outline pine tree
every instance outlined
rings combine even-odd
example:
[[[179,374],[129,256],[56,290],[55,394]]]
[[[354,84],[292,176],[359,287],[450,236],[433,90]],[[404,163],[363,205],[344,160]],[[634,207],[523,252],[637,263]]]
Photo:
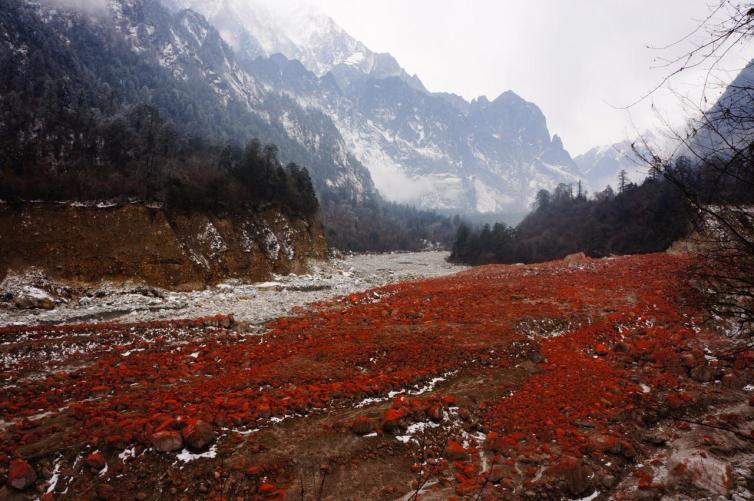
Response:
[[[619,193],[624,193],[626,189],[628,183],[627,180],[627,174],[624,168],[619,173],[618,177],[618,181]]]

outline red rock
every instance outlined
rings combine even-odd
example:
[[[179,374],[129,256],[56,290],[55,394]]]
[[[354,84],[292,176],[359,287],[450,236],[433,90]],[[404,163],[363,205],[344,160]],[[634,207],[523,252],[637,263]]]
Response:
[[[469,456],[467,451],[461,444],[456,441],[451,439],[449,440],[445,449],[445,454],[448,459],[453,460],[463,460],[468,459]]]
[[[730,388],[738,388],[742,387],[741,380],[738,375],[734,372],[729,372],[724,375],[721,379],[723,385]]]
[[[691,378],[699,382],[710,382],[714,380],[716,376],[716,372],[714,368],[707,364],[702,365],[698,365],[691,369],[690,374]]]
[[[405,411],[401,409],[393,409],[391,408],[386,411],[383,417],[382,427],[384,431],[389,432],[401,427],[403,419],[405,415]]]
[[[15,459],[11,461],[8,473],[8,485],[17,490],[23,490],[29,487],[35,483],[37,479],[37,474],[31,465],[26,461],[22,459]]]
[[[571,495],[576,496],[583,494],[590,486],[588,473],[583,462],[579,459],[572,457],[564,457],[559,463],[549,469],[549,471],[554,476],[564,481],[567,489]]]
[[[183,445],[183,440],[181,434],[176,431],[163,431],[153,434],[151,438],[154,449],[160,452],[169,452],[181,449]]]
[[[265,494],[273,492],[275,490],[275,486],[272,484],[268,483],[264,483],[259,486],[258,491],[261,493]]]
[[[469,420],[471,416],[469,410],[464,407],[460,407],[458,410],[458,415],[461,419],[465,421]]]
[[[437,404],[430,407],[427,411],[428,416],[433,422],[438,423],[442,421],[444,416],[443,415],[443,410],[441,405]]]
[[[198,450],[202,450],[205,448],[215,440],[215,434],[211,425],[203,421],[197,421],[196,423],[187,425],[182,431],[182,437],[186,444],[193,449]]]
[[[491,483],[496,484],[500,484],[505,477],[509,475],[510,471],[509,469],[502,465],[494,465],[490,470],[488,475],[488,479]]]
[[[98,471],[102,470],[106,465],[106,461],[104,457],[101,452],[97,451],[88,455],[85,460],[88,466],[92,469]]]
[[[681,356],[681,361],[684,366],[689,369],[693,368],[697,364],[697,360],[693,353],[689,352],[684,352]]]
[[[102,483],[97,485],[95,490],[98,498],[104,500],[113,499],[115,496],[115,489],[109,484]]]
[[[365,435],[373,432],[374,428],[374,424],[372,420],[365,416],[358,416],[353,422],[351,426],[352,432],[358,435]]]

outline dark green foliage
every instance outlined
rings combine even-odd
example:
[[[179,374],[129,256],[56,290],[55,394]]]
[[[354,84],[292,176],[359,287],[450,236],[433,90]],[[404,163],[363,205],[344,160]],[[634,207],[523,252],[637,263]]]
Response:
[[[0,199],[79,200],[136,200],[165,203],[168,209],[186,212],[196,211],[233,212],[275,205],[289,211],[310,216],[318,210],[317,200],[307,171],[291,163],[285,170],[277,158],[277,148],[273,145],[262,146],[254,139],[243,149],[233,146],[221,148],[198,141],[189,141],[179,135],[171,124],[164,122],[155,108],[143,105],[132,109],[127,113],[100,122],[92,121],[87,128],[73,130],[79,142],[88,146],[84,148],[69,148],[65,154],[57,158],[46,153],[57,146],[38,139],[26,149],[24,160],[7,161],[0,163]]]
[[[551,193],[543,190],[537,195],[535,209],[514,229],[500,223],[491,228],[487,225],[475,232],[466,227],[459,228],[450,260],[472,264],[494,263],[537,262],[562,258],[569,254],[581,252],[593,257],[603,257],[612,254],[627,254],[663,251],[676,240],[686,235],[690,227],[690,211],[684,197],[672,184],[660,179],[650,178],[640,185],[625,184],[623,192],[615,195],[610,187],[590,200],[582,194],[574,196],[570,185],[560,185]]]

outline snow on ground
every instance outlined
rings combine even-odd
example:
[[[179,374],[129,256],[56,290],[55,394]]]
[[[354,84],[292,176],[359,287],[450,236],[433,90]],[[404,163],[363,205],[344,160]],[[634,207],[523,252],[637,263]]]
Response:
[[[58,303],[53,310],[15,308],[12,303],[0,303],[0,325],[110,321],[130,322],[164,319],[191,318],[220,314],[232,314],[237,321],[259,324],[291,312],[292,308],[334,297],[409,279],[439,276],[457,272],[466,268],[445,262],[447,252],[434,251],[430,252],[383,254],[361,254],[326,261],[312,261],[308,275],[274,276],[271,281],[260,283],[246,283],[236,280],[226,282],[202,290],[187,292],[174,292],[131,284],[101,284],[82,292],[80,296]],[[13,275],[13,284],[16,288],[20,285],[18,275]],[[0,286],[0,294],[6,285],[7,279]]]

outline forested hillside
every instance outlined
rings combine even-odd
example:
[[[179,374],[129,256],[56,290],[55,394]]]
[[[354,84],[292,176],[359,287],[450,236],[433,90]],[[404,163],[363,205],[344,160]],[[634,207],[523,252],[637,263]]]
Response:
[[[538,262],[562,258],[570,254],[582,252],[592,257],[602,257],[614,254],[630,254],[662,251],[687,234],[691,226],[690,210],[682,194],[674,185],[654,176],[638,185],[627,183],[616,193],[609,187],[591,197],[577,189],[576,193],[571,185],[560,184],[553,192],[541,190],[538,194],[535,208],[515,229],[501,223],[475,230],[463,225],[456,235],[451,260],[471,264],[495,263]]]
[[[313,214],[317,206],[312,190],[329,201],[322,216],[335,245],[345,249],[389,250],[422,248],[426,241],[450,243],[449,221],[444,217],[400,210],[384,202],[374,188],[368,171],[351,156],[332,121],[316,109],[306,109],[287,96],[266,90],[201,15],[186,10],[171,14],[155,0],[114,0],[103,10],[81,11],[14,0],[0,0],[0,167],[0,197],[9,200],[46,200],[137,199],[183,210],[227,210],[276,204],[287,209]],[[358,223],[348,218],[355,214],[371,221],[370,230],[386,233],[378,238],[365,238],[369,233],[353,230]],[[426,230],[419,235],[412,229],[430,218],[442,231],[436,234]]]

